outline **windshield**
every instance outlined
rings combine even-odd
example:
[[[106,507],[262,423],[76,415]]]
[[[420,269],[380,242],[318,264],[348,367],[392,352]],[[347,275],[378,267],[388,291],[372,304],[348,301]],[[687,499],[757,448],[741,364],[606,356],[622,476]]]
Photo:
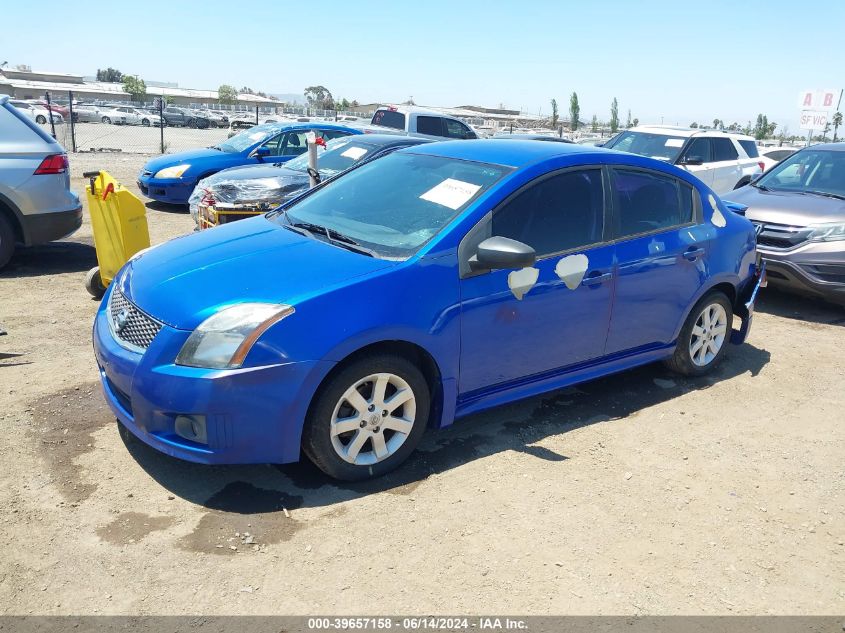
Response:
[[[381,256],[393,258],[407,258],[433,237],[475,198],[489,188],[508,170],[504,167],[440,157],[398,152],[360,166],[328,186],[322,188],[287,207],[285,215],[279,215],[279,223],[307,223],[321,226],[350,238]]]
[[[376,148],[372,145],[346,137],[330,140],[318,155],[318,170],[322,176],[327,178],[347,169],[364,158],[372,155]],[[308,157],[307,152],[283,164],[286,168],[306,173],[308,166]]]
[[[685,137],[635,131],[624,131],[604,145],[604,147],[641,155],[674,163],[686,141]]]
[[[756,186],[773,190],[812,192],[841,196],[845,195],[845,152],[838,151],[805,149],[792,155],[774,167],[756,182]]]
[[[274,124],[262,124],[250,128],[216,145],[217,148],[223,151],[233,153],[239,153],[254,145],[267,139],[274,134],[279,133],[279,127]]]

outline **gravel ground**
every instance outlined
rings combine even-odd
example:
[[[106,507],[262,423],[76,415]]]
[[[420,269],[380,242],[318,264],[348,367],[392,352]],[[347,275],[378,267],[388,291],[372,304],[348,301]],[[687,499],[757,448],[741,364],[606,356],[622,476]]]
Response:
[[[748,344],[734,348],[712,377],[680,380],[658,364],[472,416],[446,431],[429,433],[414,458],[397,472],[375,482],[351,485],[328,481],[307,464],[288,466],[204,467],[172,460],[121,434],[100,393],[89,333],[96,306],[83,289],[84,273],[96,263],[88,221],[77,234],[64,241],[19,252],[0,276],[0,322],[10,333],[0,339],[0,424],[6,437],[0,445],[0,614],[236,614],[530,613],[535,614],[840,614],[845,612],[845,490],[844,310],[825,304],[765,290]],[[72,154],[73,183],[82,190],[84,170],[107,167],[130,188],[145,156]],[[153,243],[191,231],[191,219],[182,209],[150,205],[148,216]]]

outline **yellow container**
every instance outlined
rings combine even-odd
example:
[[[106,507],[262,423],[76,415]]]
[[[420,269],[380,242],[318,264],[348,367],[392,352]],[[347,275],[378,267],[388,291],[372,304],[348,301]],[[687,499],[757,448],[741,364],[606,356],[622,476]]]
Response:
[[[125,189],[106,171],[83,173],[89,180],[86,190],[89,211],[93,230],[98,266],[90,271],[86,280],[86,288],[94,297],[101,297],[120,268],[136,253],[150,246],[150,240],[144,204],[130,191]]]

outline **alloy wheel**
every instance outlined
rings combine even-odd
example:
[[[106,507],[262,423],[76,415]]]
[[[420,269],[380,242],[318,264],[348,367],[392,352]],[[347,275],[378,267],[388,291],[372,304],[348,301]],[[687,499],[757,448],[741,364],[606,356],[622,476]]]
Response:
[[[713,303],[706,306],[699,315],[692,330],[689,346],[689,354],[692,361],[696,366],[703,367],[711,363],[718,354],[724,343],[727,332],[727,314],[723,306],[718,303]]]
[[[357,465],[370,465],[385,460],[396,452],[403,445],[413,429],[416,416],[416,397],[410,385],[400,376],[390,373],[377,373],[362,378],[346,390],[334,408],[330,429],[332,446],[338,455],[346,462]]]

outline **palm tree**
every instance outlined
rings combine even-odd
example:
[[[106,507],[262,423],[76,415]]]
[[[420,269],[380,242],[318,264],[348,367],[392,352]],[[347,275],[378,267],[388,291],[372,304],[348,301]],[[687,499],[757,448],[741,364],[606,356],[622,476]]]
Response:
[[[833,141],[837,143],[837,137],[838,127],[842,124],[843,120],[843,116],[841,112],[836,112],[833,116],[832,121],[834,128],[834,134]]]

